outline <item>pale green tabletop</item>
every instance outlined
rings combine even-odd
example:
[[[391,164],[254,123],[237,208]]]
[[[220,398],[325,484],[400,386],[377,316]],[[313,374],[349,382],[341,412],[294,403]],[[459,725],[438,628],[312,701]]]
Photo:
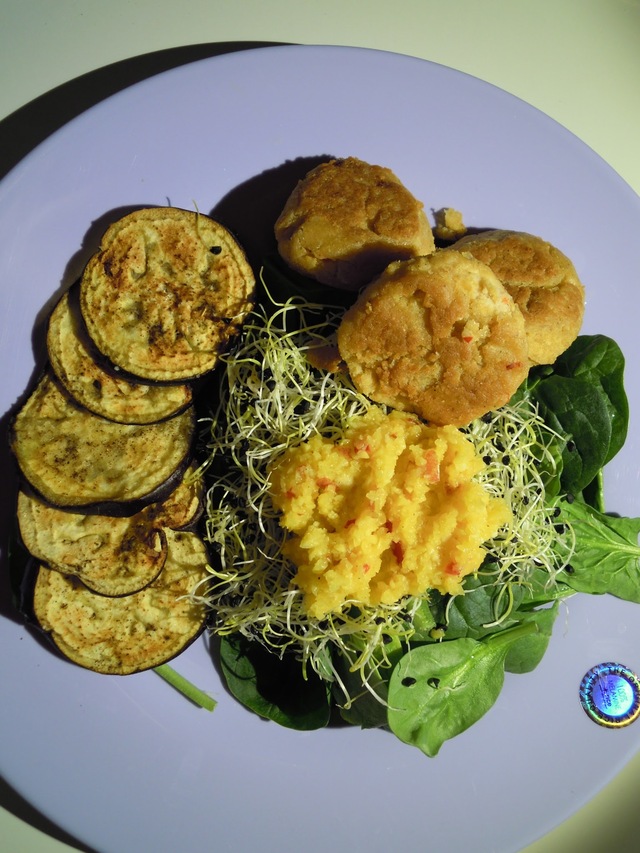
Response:
[[[10,117],[14,129],[26,112],[11,115],[39,96],[90,71],[151,52],[192,45],[186,59],[208,55],[205,45],[222,42],[263,42],[333,44],[377,48],[425,58],[469,73],[513,93],[559,121],[603,157],[638,194],[640,181],[640,0],[393,0],[305,0],[191,0],[186,4],[163,0],[0,0],[0,120]],[[593,853],[612,849],[622,853],[638,849],[640,812],[636,804],[640,781],[640,754],[613,782],[565,823],[527,849],[527,853]],[[47,853],[82,849],[4,786],[0,790],[0,849],[9,853]],[[53,127],[51,116],[41,115],[41,129],[30,111],[28,132],[0,150],[0,167],[3,171]],[[121,85],[134,82],[136,70],[130,68]],[[147,73],[154,63],[136,66]]]

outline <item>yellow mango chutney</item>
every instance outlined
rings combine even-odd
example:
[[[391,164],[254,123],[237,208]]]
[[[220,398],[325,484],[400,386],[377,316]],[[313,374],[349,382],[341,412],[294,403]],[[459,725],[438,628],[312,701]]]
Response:
[[[298,567],[294,581],[304,595],[304,607],[311,618],[323,618],[348,603],[368,605],[391,604],[406,596],[421,595],[432,589],[451,594],[461,593],[463,578],[479,569],[485,555],[483,545],[512,517],[505,500],[490,495],[475,478],[485,465],[472,444],[455,426],[432,427],[411,414],[394,410],[388,413],[377,407],[354,420],[338,441],[318,435],[286,451],[270,471],[272,501],[281,514],[280,523],[288,533],[283,552]]]

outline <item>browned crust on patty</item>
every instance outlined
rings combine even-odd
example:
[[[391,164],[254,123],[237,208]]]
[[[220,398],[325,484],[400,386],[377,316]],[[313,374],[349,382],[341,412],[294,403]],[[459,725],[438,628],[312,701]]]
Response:
[[[529,233],[504,230],[493,230],[459,239],[452,248],[469,253],[489,266],[500,279],[524,317],[531,364],[552,364],[560,354],[566,350],[577,336],[583,321],[585,298],[584,288],[570,259],[554,246],[545,240]]]
[[[338,330],[339,349],[358,390],[375,400],[401,410],[410,411],[435,424],[461,426],[508,401],[527,374],[528,360],[524,321],[513,301],[491,269],[471,256],[443,249],[429,256],[391,264],[379,278],[365,289],[356,302],[346,313]]]
[[[427,254],[434,250],[433,235],[421,202],[415,198],[390,169],[350,157],[324,163],[309,172],[294,189],[276,223],[275,232],[280,255],[292,268],[323,283],[355,291],[373,279],[392,261]]]

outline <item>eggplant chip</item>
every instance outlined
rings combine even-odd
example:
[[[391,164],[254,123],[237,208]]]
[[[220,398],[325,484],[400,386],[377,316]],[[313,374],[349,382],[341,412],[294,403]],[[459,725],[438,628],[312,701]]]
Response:
[[[47,333],[47,349],[52,368],[58,379],[75,400],[98,416],[121,423],[138,424],[152,423],[166,419],[185,409],[192,401],[192,391],[189,385],[162,385],[133,382],[104,370],[95,360],[83,328],[76,301],[69,293],[65,293],[53,311],[49,321]]]
[[[164,569],[156,580],[143,590],[128,596],[115,598],[96,595],[73,578],[40,566],[34,589],[33,608],[37,621],[63,655],[80,666],[103,674],[124,675],[155,667],[170,660],[186,648],[205,629],[206,607],[186,597],[195,585],[207,579],[207,553],[203,542],[195,534],[167,531],[168,553]]]
[[[50,568],[76,577],[93,592],[108,596],[129,595],[142,589],[157,577],[165,564],[167,553],[166,535],[163,529],[147,520],[142,513],[129,518],[79,514],[55,508],[21,491],[18,496],[17,516],[23,543],[31,554]]]
[[[14,420],[11,437],[11,446],[23,475],[37,493],[54,506],[114,515],[131,515],[147,504],[165,498],[178,483],[189,463],[195,428],[195,415],[192,405],[179,415],[157,424],[143,425],[124,425],[105,420],[77,405],[49,374],[45,374]]]
[[[161,526],[179,530],[194,526],[201,516],[204,509],[204,486],[202,477],[196,466],[192,465],[188,468],[179,484],[174,490],[164,501],[152,504],[142,510],[141,515],[147,522],[156,526]]]
[[[252,305],[255,283],[253,272],[241,247],[222,225],[199,213],[167,207],[138,210],[113,223],[104,234],[100,249],[88,262],[80,283],[80,306],[87,330],[96,347],[110,362],[133,376],[152,382],[183,382],[201,376],[216,365],[220,352],[237,333]]]

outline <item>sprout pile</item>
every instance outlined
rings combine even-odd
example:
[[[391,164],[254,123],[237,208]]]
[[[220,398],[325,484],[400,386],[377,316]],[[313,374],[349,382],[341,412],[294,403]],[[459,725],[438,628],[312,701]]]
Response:
[[[352,421],[376,405],[355,390],[346,371],[326,371],[313,366],[311,354],[334,347],[340,312],[292,298],[283,303],[260,306],[249,317],[234,348],[223,357],[224,368],[220,373],[217,403],[211,417],[207,439],[209,488],[206,509],[206,535],[212,557],[211,578],[194,593],[210,607],[213,633],[223,636],[237,634],[257,642],[278,656],[294,653],[305,673],[309,668],[328,683],[339,683],[346,706],[352,698],[336,664],[337,655],[367,686],[374,672],[390,664],[385,649],[409,642],[416,629],[416,615],[430,601],[430,591],[389,605],[363,606],[354,600],[323,619],[312,619],[305,611],[302,594],[293,582],[296,569],[282,553],[284,532],[270,497],[268,469],[285,451],[317,434],[338,439]],[[492,495],[505,499],[513,517],[486,546],[487,557],[477,577],[500,587],[493,619],[496,625],[509,615],[513,588],[528,584],[533,569],[543,569],[550,586],[572,557],[571,526],[555,524],[556,509],[546,497],[545,486],[554,478],[558,461],[556,438],[525,394],[509,405],[472,423],[465,431],[487,465],[477,478]],[[564,538],[563,558],[558,557],[558,537]]]

